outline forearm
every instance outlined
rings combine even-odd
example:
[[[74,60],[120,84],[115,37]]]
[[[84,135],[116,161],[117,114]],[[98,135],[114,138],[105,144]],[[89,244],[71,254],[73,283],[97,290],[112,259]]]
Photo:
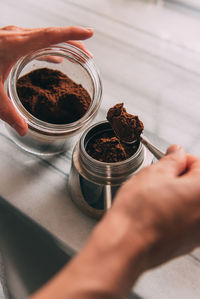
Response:
[[[188,155],[179,147],[171,147],[168,151],[168,155],[152,166],[145,169],[125,183],[118,192],[113,205],[111,209],[97,226],[83,250],[57,276],[32,297],[32,299],[88,299],[92,298],[99,299],[107,298],[120,299],[125,297],[140,274],[149,269],[179,255],[187,252],[199,245],[200,197],[199,181],[200,177],[200,159]]]
[[[87,244],[80,254],[75,257],[57,276],[32,297],[32,299],[47,299],[82,298],[80,299],[88,298],[123,298],[129,291],[132,285],[141,273],[147,268],[146,261],[146,253],[149,247],[151,236],[146,238],[140,235],[134,230],[133,223],[125,219],[127,218],[120,219],[120,215],[113,213],[110,218],[109,214],[96,228]]]

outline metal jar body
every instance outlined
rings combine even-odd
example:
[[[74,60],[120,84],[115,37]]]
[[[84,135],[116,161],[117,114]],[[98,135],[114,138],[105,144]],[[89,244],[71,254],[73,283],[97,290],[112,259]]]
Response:
[[[153,155],[140,143],[135,154],[128,159],[120,162],[112,163],[101,162],[94,159],[86,152],[86,148],[89,141],[92,138],[97,134],[103,133],[107,131],[111,131],[112,129],[110,125],[107,121],[103,121],[92,126],[86,130],[75,147],[72,156],[72,161],[68,184],[70,194],[72,199],[82,211],[90,216],[99,219],[104,213],[104,212],[110,208],[114,197],[121,184],[131,176],[135,174],[144,167],[150,165],[153,160]]]

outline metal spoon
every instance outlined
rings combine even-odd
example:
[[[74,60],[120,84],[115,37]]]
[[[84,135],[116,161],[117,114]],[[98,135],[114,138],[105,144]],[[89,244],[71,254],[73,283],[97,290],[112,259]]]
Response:
[[[141,135],[140,134],[140,138],[138,139],[134,139],[133,141],[129,142],[122,140],[124,143],[131,145],[129,144],[133,144],[135,143],[139,140],[143,143],[150,152],[159,160],[165,155],[165,154],[154,145],[147,140],[146,138]]]

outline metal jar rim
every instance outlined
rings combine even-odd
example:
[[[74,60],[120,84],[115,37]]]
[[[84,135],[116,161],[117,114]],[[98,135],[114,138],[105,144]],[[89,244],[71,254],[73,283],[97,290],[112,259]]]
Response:
[[[104,162],[99,161],[93,158],[87,153],[86,148],[86,141],[88,134],[96,130],[104,128],[111,128],[110,124],[106,121],[102,121],[97,123],[86,130],[81,137],[79,144],[79,161],[81,174],[88,179],[100,183],[115,183],[117,184],[122,182],[126,178],[135,172],[140,167],[144,160],[145,151],[144,150],[144,146],[140,143],[137,150],[134,155],[127,159],[119,162],[110,163]]]

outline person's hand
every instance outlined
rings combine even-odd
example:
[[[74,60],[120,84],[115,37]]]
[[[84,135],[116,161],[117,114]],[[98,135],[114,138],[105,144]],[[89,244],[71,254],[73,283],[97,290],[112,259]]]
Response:
[[[53,27],[33,29],[28,29],[22,28],[15,26],[7,26],[0,29],[0,118],[6,122],[11,126],[22,136],[26,134],[28,129],[26,122],[23,119],[16,111],[10,100],[7,96],[4,90],[4,83],[8,75],[11,68],[14,64],[20,57],[25,55],[33,51],[43,48],[47,47],[50,45],[65,42],[71,43],[86,52],[91,56],[91,54],[86,48],[83,43],[77,40],[83,40],[88,38],[93,35],[93,30],[89,28],[75,27]],[[49,57],[54,62],[56,62],[56,57]]]
[[[115,212],[119,215],[121,223],[128,222],[133,231],[139,235],[144,241],[149,240],[151,247],[148,253],[148,261],[147,268],[150,268],[166,261],[176,256],[186,253],[190,251],[200,244],[200,158],[195,157],[186,154],[182,148],[178,146],[171,146],[168,150],[166,156],[157,163],[144,169],[137,175],[128,180],[121,188],[116,197],[111,214]]]
[[[84,248],[54,279],[35,294],[31,299],[69,299],[88,299],[92,298],[105,299],[121,299],[126,297],[137,278],[145,271],[174,257],[188,252],[200,244],[200,159],[186,154],[183,149],[177,146],[171,146],[164,157],[157,163],[145,168],[125,182],[116,195],[113,206],[94,230]]]

